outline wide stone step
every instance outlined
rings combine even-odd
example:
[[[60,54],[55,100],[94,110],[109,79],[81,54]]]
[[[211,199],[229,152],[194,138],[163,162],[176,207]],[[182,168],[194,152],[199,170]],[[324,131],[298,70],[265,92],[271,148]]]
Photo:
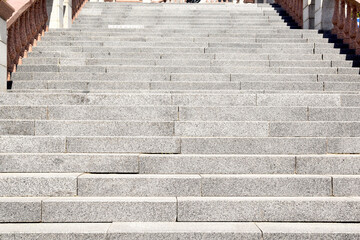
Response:
[[[260,60],[271,60],[282,61],[286,60],[295,61],[295,60],[308,61],[323,60],[323,57],[331,56],[333,55],[319,54],[304,54],[300,55],[288,54],[244,54],[226,53],[210,54],[200,53],[194,54],[190,53],[178,54],[144,53],[120,53],[117,55],[110,53],[104,53],[98,52],[94,53],[84,52],[70,52],[66,53],[52,52],[30,52],[28,58],[23,59],[23,63],[29,64],[33,61],[39,64],[51,64],[51,61],[56,61],[56,63],[66,63],[68,62],[75,65],[79,62],[81,64],[87,60],[106,59],[113,59],[134,61],[135,60],[167,60],[172,61],[177,60],[181,61],[188,60],[196,61],[197,60],[225,60],[229,61]],[[348,59],[344,56],[340,56],[336,61],[343,61],[347,60],[351,63],[351,59]],[[330,61],[330,58],[325,61]]]
[[[76,72],[72,73],[51,73],[39,72],[35,73],[23,72],[15,72],[11,77],[15,84],[16,81],[27,81],[36,83],[36,81],[52,80],[61,81],[102,81],[130,81],[134,82],[149,81],[157,81],[155,82],[164,81],[182,82],[195,81],[204,81],[227,82],[231,81],[256,82],[276,82],[283,81],[288,82],[292,81],[297,82],[351,82],[355,83],[360,81],[360,76],[352,74],[340,74],[342,75],[334,74],[270,74],[253,74],[237,73],[233,74],[219,73],[145,73],[108,73],[104,74],[100,73],[84,73],[84,72],[77,74]]]
[[[51,240],[68,238],[79,239],[91,239],[95,238],[101,240],[136,240],[163,239],[167,238],[183,240],[190,239],[198,239],[205,238],[211,240],[221,239],[225,240],[240,239],[263,239],[267,240],[283,238],[295,239],[296,238],[314,238],[323,237],[329,239],[344,239],[353,240],[357,239],[360,233],[359,228],[359,224],[345,223],[281,223],[277,222],[273,223],[229,223],[221,222],[215,223],[187,222],[167,222],[157,223],[153,222],[131,223],[124,223],[116,222],[114,223],[52,223],[4,224],[0,225],[0,236],[6,237],[27,238],[34,236],[40,237]]]
[[[298,155],[294,156],[278,155],[200,155],[155,155],[157,154],[147,155],[140,155],[139,162],[139,172],[147,174],[237,174],[292,174],[295,172],[299,174],[342,174],[357,175],[360,171],[360,157],[356,155]]]
[[[37,46],[51,46],[51,44],[57,45],[70,46],[77,46],[80,44],[91,44],[95,45],[95,43],[116,42],[123,42],[121,41],[130,42],[142,43],[149,42],[149,43],[156,42],[167,42],[186,43],[190,45],[193,43],[210,43],[233,42],[238,42],[239,40],[243,43],[277,43],[281,42],[288,43],[309,43],[307,42],[316,43],[327,43],[328,39],[314,39],[295,37],[291,38],[287,36],[275,38],[261,38],[253,36],[254,37],[248,36],[247,38],[243,37],[242,39],[231,37],[204,37],[200,38],[192,37],[152,37],[153,38],[147,37],[88,37],[43,37]]]
[[[200,175],[122,175],[110,174],[106,175],[96,174],[86,174],[78,177],[78,196],[137,196],[142,197],[161,196],[165,197],[174,196],[200,196],[215,197],[219,196],[223,197],[242,196],[310,196],[346,196],[348,192],[352,197],[355,192],[360,180],[354,176],[339,176],[332,178],[330,176],[308,175]],[[353,183],[348,186],[345,185],[349,183]]]
[[[283,221],[292,222],[296,221],[309,222],[355,222],[359,220],[354,211],[359,203],[359,198],[326,197],[310,198],[309,197],[295,198],[288,197],[282,198],[277,197],[273,198],[256,198],[252,197],[236,198],[208,198],[190,197],[186,198],[178,197],[178,222],[188,222],[201,221],[203,222],[212,221]]]
[[[238,59],[230,60],[222,60],[218,59],[214,60],[206,59],[198,59],[194,60],[186,59],[158,59],[154,60],[146,59],[147,60],[141,59],[105,58],[75,59],[62,59],[52,58],[48,59],[36,58],[27,58],[22,62],[26,65],[53,65],[57,64],[62,65],[72,65],[87,66],[85,65],[98,66],[107,65],[109,66],[114,65],[119,66],[123,65],[134,66],[138,65],[143,66],[213,66],[217,67],[222,66],[256,67],[328,67],[352,67],[353,61],[335,61],[315,60],[317,61],[309,60],[262,60],[242,60]]]
[[[0,153],[1,165],[0,172],[35,173],[49,173],[70,172],[74,173],[81,172],[108,173],[132,173],[155,174],[294,174],[295,170],[297,174],[348,175],[359,175],[360,163],[360,158],[356,155],[343,154],[341,155],[233,155],[183,155],[176,154],[172,155],[142,154],[72,154],[68,153],[64,154],[26,154],[22,153],[16,154],[10,154]]]
[[[77,197],[47,198],[7,198],[0,198],[0,207],[8,210],[0,216],[0,221],[9,223],[14,222],[67,222],[114,222],[118,221],[135,222],[175,222],[176,218],[176,198],[140,198],[136,197],[132,198],[122,198],[118,197],[114,198],[81,198]]]
[[[60,65],[21,65],[17,68],[19,72],[45,72],[54,73],[58,72],[63,73],[79,72],[98,73],[151,73],[224,73],[267,74],[355,74],[359,75],[359,68],[343,67],[266,67],[250,67],[238,66],[240,67],[232,66],[183,66],[185,67],[177,66],[143,66],[139,65],[103,66],[98,65],[96,66],[82,66]]]
[[[356,154],[360,153],[359,138],[353,137],[346,137],[340,138],[332,137],[328,138],[322,137],[259,137],[255,138],[243,137],[151,137],[124,137],[98,137],[93,136],[71,137],[54,136],[50,137],[46,136],[2,136],[0,139],[1,146],[0,153],[92,153],[172,153],[195,154]]]
[[[217,47],[236,48],[240,49],[247,48],[274,48],[278,46],[282,48],[290,48],[331,49],[335,48],[333,43],[281,43],[277,42],[273,43],[261,43],[253,41],[251,42],[223,42],[221,41],[217,42],[213,40],[208,40],[205,42],[194,42],[190,43],[186,42],[179,42],[165,41],[163,40],[159,42],[155,41],[152,42],[148,41],[147,42],[141,41],[142,42],[134,41],[120,41],[116,42],[112,41],[91,41],[63,42],[51,42],[49,41],[39,42],[37,49],[45,46],[58,47],[65,47],[63,46],[72,47],[70,46],[77,47],[88,47],[88,46],[107,49],[107,47],[115,46],[130,47],[136,47],[140,48],[151,47],[170,47],[179,48],[186,47],[219,48]]]
[[[260,33],[256,31],[249,30],[246,34],[241,32],[233,33],[225,33],[221,34],[215,33],[151,33],[145,33],[117,32],[102,32],[105,30],[103,29],[98,32],[89,32],[77,31],[78,35],[75,34],[75,32],[55,32],[51,30],[41,39],[48,40],[56,40],[54,41],[63,40],[98,40],[103,39],[107,40],[116,39],[122,39],[145,40],[167,38],[190,39],[220,38],[233,39],[247,39],[251,38],[258,39],[281,39],[285,38],[290,39],[307,39],[317,41],[322,41],[325,39],[318,34],[306,34],[293,32],[293,31],[285,33],[277,33],[277,31],[264,30]],[[103,35],[99,34],[100,31]]]
[[[204,107],[186,107],[166,106],[98,106],[70,106],[66,105],[62,106],[56,105],[54,106],[1,106],[0,108],[3,113],[2,119],[39,119],[62,120],[126,120],[159,121],[172,121],[176,120],[189,121],[305,121],[309,119],[313,121],[355,121],[355,114],[359,112],[360,108],[312,108],[309,110],[305,107]],[[332,114],[337,116],[331,118]]]
[[[0,107],[2,114],[1,119],[28,119],[71,120],[121,120],[162,121],[172,121],[176,120],[189,121],[304,121],[308,120],[313,121],[358,121],[357,116],[360,110],[358,107],[330,107],[326,106],[320,107],[315,107],[316,103],[310,107],[293,104],[293,106],[284,104],[276,106],[242,106],[208,106],[198,107],[195,102],[195,106],[142,106],[144,105],[134,106],[95,105],[87,106],[56,105],[42,106],[11,106],[5,105]],[[191,99],[201,100],[203,99],[194,97],[185,98],[181,101],[191,101]],[[216,101],[216,99],[211,99],[210,101]],[[231,101],[236,100],[231,97]],[[207,96],[211,98],[212,94]]]
[[[38,222],[49,223],[66,222],[70,223],[79,222],[98,223],[105,222],[207,222],[211,221],[234,222],[284,222],[340,222],[359,222],[358,206],[360,202],[359,197],[177,197],[83,197],[55,197],[51,198],[0,198],[0,205],[8,211],[0,218],[2,222]],[[23,209],[20,213],[19,209]]]
[[[174,137],[65,137],[23,136],[1,136],[0,141],[1,145],[0,150],[1,153],[92,153],[90,152],[97,153],[180,153],[180,138]]]
[[[309,122],[305,121],[299,122],[232,122],[223,121],[211,122],[178,121],[174,122],[122,121],[72,121],[68,120],[64,121],[58,121],[48,120],[44,121],[38,120],[34,121],[24,120],[0,120],[0,135],[24,135],[47,136],[171,136],[194,137],[360,137],[360,122]]]
[[[15,81],[13,85],[12,89],[61,89],[84,90],[124,90],[175,90],[179,91],[184,90],[217,90],[215,89],[224,90],[285,90],[308,91],[345,91],[349,92],[353,91],[358,93],[360,87],[360,83],[328,83],[325,87],[323,82],[312,83],[306,82],[239,82],[235,81],[229,82],[204,82],[200,81],[194,82],[189,81],[183,82],[166,81],[158,82],[118,82],[106,81],[102,82],[96,81],[38,81],[34,82],[26,81]]]

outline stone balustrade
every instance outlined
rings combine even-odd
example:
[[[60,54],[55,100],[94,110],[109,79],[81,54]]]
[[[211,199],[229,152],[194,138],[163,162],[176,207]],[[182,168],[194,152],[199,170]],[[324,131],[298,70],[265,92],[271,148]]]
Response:
[[[333,26],[332,33],[336,34],[339,38],[343,39],[345,43],[349,44],[350,48],[355,49],[357,54],[360,54],[360,30],[357,24],[357,15],[360,11],[360,1],[356,0],[335,0],[334,12],[332,20]]]
[[[303,25],[303,0],[276,0],[275,2],[281,6],[296,22],[298,25],[302,27]]]
[[[17,64],[21,62],[21,58],[26,57],[28,51],[30,51],[32,46],[36,45],[36,41],[39,40],[46,29],[46,24],[48,17],[46,7],[46,0],[29,0],[27,1],[9,0],[8,3],[15,8],[15,12],[12,16],[7,22],[7,30],[8,34],[7,45],[7,69],[9,74],[14,71]]]
[[[360,0],[329,0],[325,2],[324,0],[315,0],[315,6],[319,6],[316,9],[314,19],[315,17],[315,28],[319,29],[326,30],[332,29],[332,33],[337,35],[338,38],[343,39],[344,43],[348,44],[350,48],[356,50],[356,54],[360,54],[360,29],[357,22],[358,15],[360,11]],[[304,8],[303,7],[303,0],[276,0],[276,1],[300,26],[304,26],[303,23]],[[324,19],[331,17],[332,15],[332,21],[333,27],[328,28],[328,22]]]

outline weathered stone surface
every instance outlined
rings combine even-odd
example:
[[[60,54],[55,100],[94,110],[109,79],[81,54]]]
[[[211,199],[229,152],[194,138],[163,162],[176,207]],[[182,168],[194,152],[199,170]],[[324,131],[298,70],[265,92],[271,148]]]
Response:
[[[199,175],[114,175],[110,174],[106,175],[91,175],[85,174],[78,178],[78,192],[79,196],[129,196],[152,197],[157,196],[161,197],[192,196],[201,196],[201,179]]]
[[[90,153],[82,154],[19,154],[0,154],[0,168],[1,172],[16,172],[20,173],[25,172],[33,173],[68,172],[80,172],[119,173],[117,172],[126,173],[138,173],[138,154],[88,154]]]
[[[296,156],[296,172],[299,174],[332,174],[341,175],[345,174],[352,175],[360,175],[360,156],[354,155],[311,155],[309,156]]]
[[[289,174],[295,172],[295,157],[291,156],[285,156],[237,155],[158,155],[154,154],[148,155],[140,155],[139,162],[139,169],[140,173],[149,174],[165,174],[169,173],[176,174],[252,174]]]
[[[355,138],[329,138],[327,141],[327,149],[328,153],[342,154],[347,153],[349,154],[360,153],[360,138],[353,137]]]
[[[135,240],[139,239],[143,240],[160,239],[176,239],[180,240],[191,239],[207,239],[211,240],[220,239],[226,240],[239,239],[244,239],[248,240],[253,239],[258,239],[262,236],[260,230],[252,223],[182,223],[179,222],[175,223],[115,223],[111,225],[107,235],[112,240],[119,239]]]
[[[326,138],[182,138],[181,149],[181,153],[186,154],[323,154],[327,152],[326,145]]]
[[[264,137],[268,136],[268,127],[270,125],[266,122],[175,122],[175,135],[177,136],[192,137],[190,136],[199,137],[220,137],[222,136],[227,137]]]
[[[263,234],[263,239],[267,240],[284,239],[292,239],[296,240],[305,239],[315,239],[324,238],[329,239],[340,240],[345,239],[354,240],[358,238],[360,232],[360,228],[359,224],[355,224],[351,223],[347,224],[339,223],[255,223],[261,230]]]
[[[313,197],[316,196],[331,196],[331,177],[313,176],[308,176],[304,175],[300,176],[292,175],[202,175],[202,195],[209,197],[221,197],[260,196],[278,197],[283,196],[289,197],[296,196],[300,197],[307,196]]]
[[[360,122],[276,122],[274,123],[270,123],[269,127],[270,129],[269,135],[275,137],[358,137],[360,134]]]
[[[307,119],[307,109],[304,107],[179,107],[179,120],[186,121],[298,121]]]
[[[46,137],[24,136],[0,136],[0,153],[65,153],[65,137]]]
[[[22,198],[6,197],[2,197],[0,200],[0,222],[4,223],[19,222],[17,223],[34,222],[41,222],[42,217],[41,214],[41,201],[45,199],[41,198]]]
[[[8,121],[0,120],[0,134],[3,135],[34,135],[34,121]]]
[[[225,95],[217,94],[173,94],[172,97],[173,104],[183,106],[256,106],[256,94],[223,94]]]
[[[46,107],[30,106],[0,106],[0,115],[2,119],[27,119],[31,120],[36,119],[46,119]]]
[[[329,107],[340,106],[341,102],[340,99],[340,95],[334,94],[328,94],[330,95],[322,94],[267,94],[258,94],[257,101],[258,105],[263,106],[325,106]]]
[[[360,196],[360,190],[359,192],[360,186],[360,178],[357,176],[351,176],[342,175],[344,176],[339,175],[331,177],[333,178],[333,192],[334,196]]]
[[[63,239],[95,240],[104,240],[106,237],[106,233],[109,228],[111,224],[109,223],[55,223],[57,224],[49,223],[31,223],[27,224],[4,224],[0,225],[0,237],[3,234],[11,234],[15,240],[26,239],[52,240]]]
[[[77,177],[81,174],[77,173],[60,173],[56,174],[54,173],[50,174],[42,173],[0,173],[0,197],[30,197],[53,196],[73,196],[77,195]]]
[[[329,107],[331,108],[322,108],[310,107],[309,110],[309,120],[312,121],[358,121],[359,119],[360,112],[360,108],[353,107],[343,108],[333,107],[335,108]]]
[[[173,136],[174,123],[170,122],[153,122],[111,121],[35,121],[35,135],[50,135],[73,136]],[[1,127],[1,121],[0,124]]]
[[[177,107],[169,106],[103,106],[49,106],[48,109],[49,119],[54,120],[133,120],[162,121],[177,120],[178,116],[178,111]]]
[[[203,221],[254,221],[258,222],[279,221],[315,222],[319,221],[326,222],[355,222],[359,220],[358,207],[360,203],[359,198],[310,197],[294,198],[289,197],[281,198],[274,197],[260,198],[250,197],[234,198],[223,198],[219,197],[215,198],[203,198],[192,197],[184,198],[180,197],[178,200],[178,221],[182,222]]]
[[[180,153],[180,139],[175,137],[67,137],[67,152],[72,153]]]
[[[176,219],[176,198],[146,198],[116,197],[98,198],[81,197],[77,198],[51,198],[43,200],[42,213],[42,221],[45,222],[174,222]]]

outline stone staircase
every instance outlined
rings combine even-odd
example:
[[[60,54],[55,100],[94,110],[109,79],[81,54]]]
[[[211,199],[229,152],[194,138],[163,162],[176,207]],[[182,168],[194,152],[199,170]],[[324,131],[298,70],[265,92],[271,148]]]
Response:
[[[50,30],[13,76],[12,90],[0,96],[0,223],[0,239],[207,239],[360,239],[360,78],[357,57],[340,42],[315,31],[297,29],[278,7],[269,5],[199,4],[147,4],[87,3],[71,29]]]

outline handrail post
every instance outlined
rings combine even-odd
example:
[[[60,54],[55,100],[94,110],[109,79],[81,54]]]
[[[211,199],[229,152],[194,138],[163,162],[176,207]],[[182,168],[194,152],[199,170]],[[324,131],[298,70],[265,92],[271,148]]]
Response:
[[[63,27],[66,28],[71,28],[72,22],[72,0],[64,0],[64,5],[65,11],[63,19]]]
[[[337,32],[338,37],[344,39],[344,34],[345,18],[345,0],[340,0],[340,12],[338,22],[338,34]]]
[[[352,4],[350,4],[350,0],[345,0],[346,6],[346,15],[344,29],[344,43],[350,44],[350,32],[351,22]]]
[[[64,0],[54,0],[53,3],[50,20],[49,24],[49,28],[63,28],[64,19],[63,12]]]
[[[355,3],[353,2],[351,2],[351,22],[350,27],[349,40],[349,44],[350,48],[355,49],[356,49],[356,42],[357,28],[357,7]]]

